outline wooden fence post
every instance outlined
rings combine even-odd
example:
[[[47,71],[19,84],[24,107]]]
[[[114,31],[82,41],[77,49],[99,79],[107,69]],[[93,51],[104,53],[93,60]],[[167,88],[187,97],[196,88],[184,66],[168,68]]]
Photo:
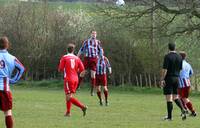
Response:
[[[151,76],[152,75],[148,74],[149,85],[150,89],[152,85],[151,84]]]
[[[148,86],[147,73],[144,74],[145,80],[145,86]]]
[[[157,81],[156,76],[154,73],[154,87],[157,87],[157,82],[156,79]]]
[[[194,79],[195,91],[198,91],[197,78],[197,76],[195,74]]]
[[[140,87],[142,87],[142,75],[140,73],[139,77],[140,75]]]
[[[135,75],[136,81],[136,85],[139,86],[139,82],[137,74]]]

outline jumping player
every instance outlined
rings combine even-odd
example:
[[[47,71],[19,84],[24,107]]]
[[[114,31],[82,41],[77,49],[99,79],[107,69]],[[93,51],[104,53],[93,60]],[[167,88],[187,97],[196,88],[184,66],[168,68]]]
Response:
[[[79,51],[77,56],[80,57],[83,53],[84,57],[84,61],[83,61],[85,69],[86,69],[90,68],[89,69],[91,73],[91,96],[95,95],[94,94],[94,89],[96,81],[95,77],[96,72],[97,56],[102,57],[103,53],[102,55],[102,49],[100,45],[101,45],[100,41],[96,39],[97,33],[97,32],[93,30],[92,32],[91,30],[91,38],[88,39],[84,41],[83,45],[82,46]],[[80,79],[79,83],[81,82],[83,78],[81,76]]]

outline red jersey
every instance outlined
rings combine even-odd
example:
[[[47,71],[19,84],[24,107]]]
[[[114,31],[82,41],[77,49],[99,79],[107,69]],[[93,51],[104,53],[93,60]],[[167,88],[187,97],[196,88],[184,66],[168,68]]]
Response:
[[[78,74],[76,73],[81,72],[84,70],[84,67],[82,62],[79,57],[78,57],[73,54],[69,54],[65,55],[61,58],[59,66],[59,69],[57,70],[65,72],[64,73],[64,80],[71,81],[78,81]]]

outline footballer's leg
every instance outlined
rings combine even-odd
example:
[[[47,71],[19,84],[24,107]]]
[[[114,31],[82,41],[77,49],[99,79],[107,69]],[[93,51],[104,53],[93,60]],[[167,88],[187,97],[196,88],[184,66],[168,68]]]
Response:
[[[74,105],[80,108],[83,112],[83,116],[87,115],[86,114],[87,106],[86,106],[83,104],[77,99],[72,96],[70,98],[70,102]]]
[[[4,111],[5,119],[6,128],[13,128],[13,123],[12,110],[11,109],[7,111]]]
[[[108,106],[109,105],[108,100],[108,90],[107,86],[104,86],[104,93],[106,106]]]
[[[172,120],[172,116],[173,104],[172,99],[173,101],[172,96],[172,94],[169,94],[165,95],[167,103],[167,109],[168,115],[163,119],[166,120]]]
[[[104,89],[105,103],[107,107],[109,105],[108,100],[108,91],[107,80],[107,76],[104,74],[102,78],[102,82]]]
[[[183,100],[187,107],[191,112],[190,116],[194,116],[193,117],[197,116],[195,109],[194,109],[192,104],[190,100],[187,98],[183,98]]]
[[[79,80],[77,88],[79,91],[80,87],[81,82],[82,84],[83,78],[83,77],[79,76]]]
[[[99,103],[101,107],[103,104],[101,96],[101,86],[97,85],[99,86],[96,86],[97,90],[97,95],[99,99]]]
[[[66,112],[64,116],[70,117],[71,116],[71,112],[70,114],[71,111],[71,107],[72,103],[71,104],[70,98],[73,96],[70,94],[66,94],[66,108],[67,108]]]
[[[179,95],[173,95],[173,99],[176,104],[180,109],[182,113],[181,116],[182,114],[182,120],[185,120],[186,118],[186,110],[185,110],[181,101],[178,96]]]
[[[186,87],[185,89],[184,87],[183,95],[183,99],[184,105],[185,103],[187,107],[191,112],[190,116],[194,116],[193,117],[197,116],[197,115],[191,101],[190,101],[188,97],[189,97],[190,89],[190,87]]]
[[[95,70],[91,70],[91,96],[95,95],[94,94],[94,89],[96,82],[96,71]]]
[[[185,110],[187,110],[187,107],[183,100],[184,95],[184,91],[183,88],[178,88],[178,92],[179,98],[181,102],[182,103]]]

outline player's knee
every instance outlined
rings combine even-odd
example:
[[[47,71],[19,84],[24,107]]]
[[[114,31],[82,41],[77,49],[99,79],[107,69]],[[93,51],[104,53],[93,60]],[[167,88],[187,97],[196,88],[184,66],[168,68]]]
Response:
[[[173,100],[173,99],[172,95],[166,95],[166,101],[168,101],[172,102]]]
[[[5,111],[4,114],[6,116],[12,116],[12,110],[7,110],[9,111]]]
[[[96,72],[92,70],[91,71],[91,78],[95,78]]]
[[[96,86],[97,91],[101,91],[101,87],[100,86]]]
[[[189,99],[188,98],[184,98],[182,99],[184,102],[185,103],[189,102]]]
[[[179,96],[176,94],[173,95],[173,100],[179,99]]]
[[[108,89],[105,85],[104,87],[104,91],[108,91]]]
[[[69,101],[72,96],[73,95],[70,94],[66,95],[66,100]]]

